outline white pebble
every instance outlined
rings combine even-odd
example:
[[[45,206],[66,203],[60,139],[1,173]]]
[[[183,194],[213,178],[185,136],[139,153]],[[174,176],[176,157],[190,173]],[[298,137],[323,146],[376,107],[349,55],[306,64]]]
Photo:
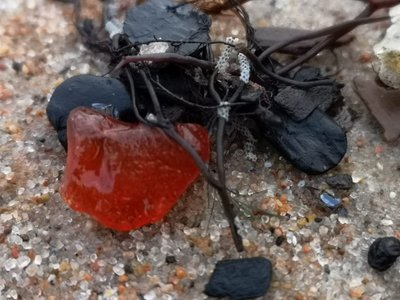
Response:
[[[393,221],[389,219],[382,219],[380,223],[381,223],[381,225],[385,226],[389,226],[393,225]]]
[[[398,33],[400,29],[400,20],[399,16],[400,10],[400,6],[394,6],[390,11],[390,13],[392,24],[387,30],[384,39],[374,47],[374,52],[378,59],[378,62],[374,65],[375,69],[379,72],[379,76],[382,81],[387,85],[392,87],[396,89],[400,89],[400,67],[398,63],[400,56],[400,36]]]
[[[7,175],[11,173],[12,171],[11,167],[7,166],[1,168],[1,172],[5,175]]]
[[[113,271],[116,275],[121,276],[125,274],[124,267],[122,264],[118,264],[113,267]]]
[[[152,290],[153,291],[150,291],[145,294],[144,294],[143,298],[146,300],[152,300],[157,299],[157,297],[156,293]]]
[[[17,262],[18,267],[21,269],[26,268],[24,267],[28,266],[31,261],[31,259],[27,256],[23,255],[25,256],[22,256],[18,257]]]
[[[4,267],[6,271],[9,271],[13,269],[17,266],[17,260],[13,258],[9,258],[11,259],[6,260],[4,264]]]
[[[28,266],[25,271],[28,276],[32,277],[36,275],[38,270],[37,266],[34,264],[32,264]]]
[[[18,299],[18,294],[16,290],[13,289],[9,291],[7,295],[8,297],[6,298],[12,297],[10,298],[17,299]]]
[[[40,265],[42,262],[42,257],[40,255],[36,255],[34,259],[34,263],[37,265]]]

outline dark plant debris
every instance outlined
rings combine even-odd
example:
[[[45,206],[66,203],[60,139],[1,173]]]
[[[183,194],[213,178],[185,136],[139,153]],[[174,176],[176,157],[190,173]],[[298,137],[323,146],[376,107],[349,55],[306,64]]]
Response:
[[[239,44],[232,39],[225,41],[210,41],[208,35],[210,23],[209,17],[195,8],[192,4],[180,3],[170,0],[151,0],[141,5],[128,9],[124,25],[119,27],[119,22],[112,10],[113,0],[102,2],[104,6],[103,28],[95,28],[95,22],[80,15],[80,1],[75,1],[77,27],[85,43],[91,48],[109,54],[113,78],[77,77],[68,80],[54,91],[47,111],[50,121],[59,132],[60,140],[65,145],[65,122],[71,109],[80,105],[117,113],[121,119],[143,123],[160,129],[189,153],[208,182],[218,191],[229,223],[236,248],[242,252],[243,246],[234,221],[235,215],[225,181],[224,156],[224,140],[230,137],[225,133],[234,128],[246,128],[258,137],[261,144],[266,140],[272,144],[298,169],[311,174],[323,173],[339,164],[346,151],[347,144],[345,131],[327,114],[331,107],[341,107],[340,84],[322,75],[318,69],[311,69],[304,66],[307,61],[323,50],[336,45],[351,31],[359,25],[386,20],[389,16],[377,17],[370,16],[377,10],[395,5],[400,1],[368,1],[364,10],[353,19],[320,30],[295,32],[291,29],[280,29],[284,38],[272,42],[267,33],[253,29],[242,3],[247,1],[228,0],[207,5],[206,1],[190,1],[206,13],[213,14],[230,8],[244,25],[247,41]],[[173,126],[174,122],[195,122],[208,127],[214,136],[217,155],[217,175],[210,171],[199,157],[198,153],[177,134]],[[299,55],[290,63],[283,65],[271,56],[279,52],[287,52],[289,48]],[[215,59],[210,45],[220,43],[225,49],[221,57]],[[74,94],[74,90],[69,90],[70,85],[86,85],[85,93]],[[123,100],[117,101],[115,95],[107,97],[110,92],[120,95]],[[102,79],[106,83],[96,91],[95,87]],[[390,131],[389,137],[393,138],[396,134]],[[104,39],[107,30],[110,37]],[[256,131],[254,124],[260,125]]]

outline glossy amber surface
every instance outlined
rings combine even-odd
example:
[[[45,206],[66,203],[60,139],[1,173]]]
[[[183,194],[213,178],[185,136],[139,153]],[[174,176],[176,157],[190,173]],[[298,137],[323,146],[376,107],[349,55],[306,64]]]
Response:
[[[171,140],[159,129],[140,124],[124,123],[86,108],[78,108],[71,112],[68,121],[68,148],[67,164],[60,192],[64,200],[75,210],[87,213],[104,225],[113,229],[123,231],[130,230],[161,220],[196,179],[200,173],[193,160],[181,147]],[[210,154],[210,148],[207,130],[198,124],[177,124],[176,131],[197,150],[204,161],[208,161]]]

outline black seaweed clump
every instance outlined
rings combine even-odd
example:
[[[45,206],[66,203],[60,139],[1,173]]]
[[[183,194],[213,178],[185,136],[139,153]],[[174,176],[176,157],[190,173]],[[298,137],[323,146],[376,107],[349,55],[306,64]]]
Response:
[[[219,193],[238,252],[244,249],[234,221],[235,215],[225,183],[224,156],[225,139],[231,138],[228,133],[238,129],[247,138],[258,137],[259,147],[263,149],[265,140],[272,145],[298,169],[311,174],[323,173],[339,164],[347,149],[346,133],[329,115],[343,105],[342,96],[340,92],[341,85],[334,80],[323,75],[318,68],[307,67],[303,64],[324,49],[337,45],[337,41],[359,25],[388,19],[388,17],[370,17],[375,10],[396,4],[400,1],[369,1],[364,10],[352,20],[316,31],[295,31],[290,29],[280,30],[282,38],[274,42],[262,40],[266,33],[252,26],[246,11],[240,4],[246,1],[226,0],[223,7],[231,9],[242,22],[246,33],[246,42],[241,44],[223,41],[211,41],[209,37],[210,17],[187,3],[176,4],[173,0],[151,0],[128,9],[123,26],[118,29],[113,0],[103,1],[105,29],[116,28],[106,40],[100,40],[100,33],[106,30],[94,28],[95,21],[80,18],[80,1],[76,0],[77,28],[87,46],[109,55],[112,68],[109,77],[99,77],[88,75],[77,76],[67,80],[56,89],[50,100],[47,110],[49,120],[58,132],[60,142],[67,148],[66,121],[71,110],[79,106],[92,107],[126,121],[143,123],[160,129],[190,154],[207,180]],[[195,122],[208,127],[215,138],[217,157],[217,175],[210,171],[193,148],[177,134],[173,125],[177,122]],[[299,56],[290,63],[283,66],[271,56],[275,53],[287,51],[288,47]],[[168,45],[163,53],[145,51],[146,46],[154,46],[157,41]],[[225,47],[224,54],[218,61],[213,55],[212,44],[219,44]],[[196,4],[200,1],[188,1]],[[220,11],[214,7],[212,11]]]

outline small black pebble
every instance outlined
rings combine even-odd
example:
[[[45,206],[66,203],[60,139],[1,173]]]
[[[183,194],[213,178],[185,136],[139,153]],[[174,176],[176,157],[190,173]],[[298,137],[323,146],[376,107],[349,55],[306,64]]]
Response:
[[[170,256],[166,256],[166,263],[171,264],[178,262],[176,261],[176,257],[171,255]]]
[[[330,269],[329,265],[325,264],[327,265],[324,265],[324,269],[325,273],[330,274]]]
[[[217,262],[215,269],[210,279],[205,288],[205,292],[208,296],[215,297],[229,297],[234,300],[241,299],[245,299],[261,297],[267,293],[272,277],[272,264],[268,259],[261,257],[252,258],[225,260]]]
[[[19,73],[22,69],[23,63],[18,63],[20,62],[13,61],[12,64],[12,68],[13,68],[15,72]]]
[[[277,237],[277,238],[275,242],[277,246],[281,246],[285,240],[285,237],[281,236]]]
[[[319,223],[322,222],[322,218],[318,217],[316,217],[315,220],[315,222]]]
[[[368,264],[373,268],[379,271],[384,271],[391,267],[395,262],[398,256],[400,256],[400,241],[393,237],[385,237],[383,238],[379,238],[374,241],[370,247],[368,253]]]
[[[25,242],[28,242],[30,239],[28,235],[26,234],[22,234],[20,235],[21,239]]]
[[[124,264],[124,270],[126,274],[133,274],[133,270],[132,266],[128,263]]]
[[[326,179],[326,183],[333,188],[340,189],[350,189],[353,187],[353,183],[352,178],[349,174],[337,174]]]

